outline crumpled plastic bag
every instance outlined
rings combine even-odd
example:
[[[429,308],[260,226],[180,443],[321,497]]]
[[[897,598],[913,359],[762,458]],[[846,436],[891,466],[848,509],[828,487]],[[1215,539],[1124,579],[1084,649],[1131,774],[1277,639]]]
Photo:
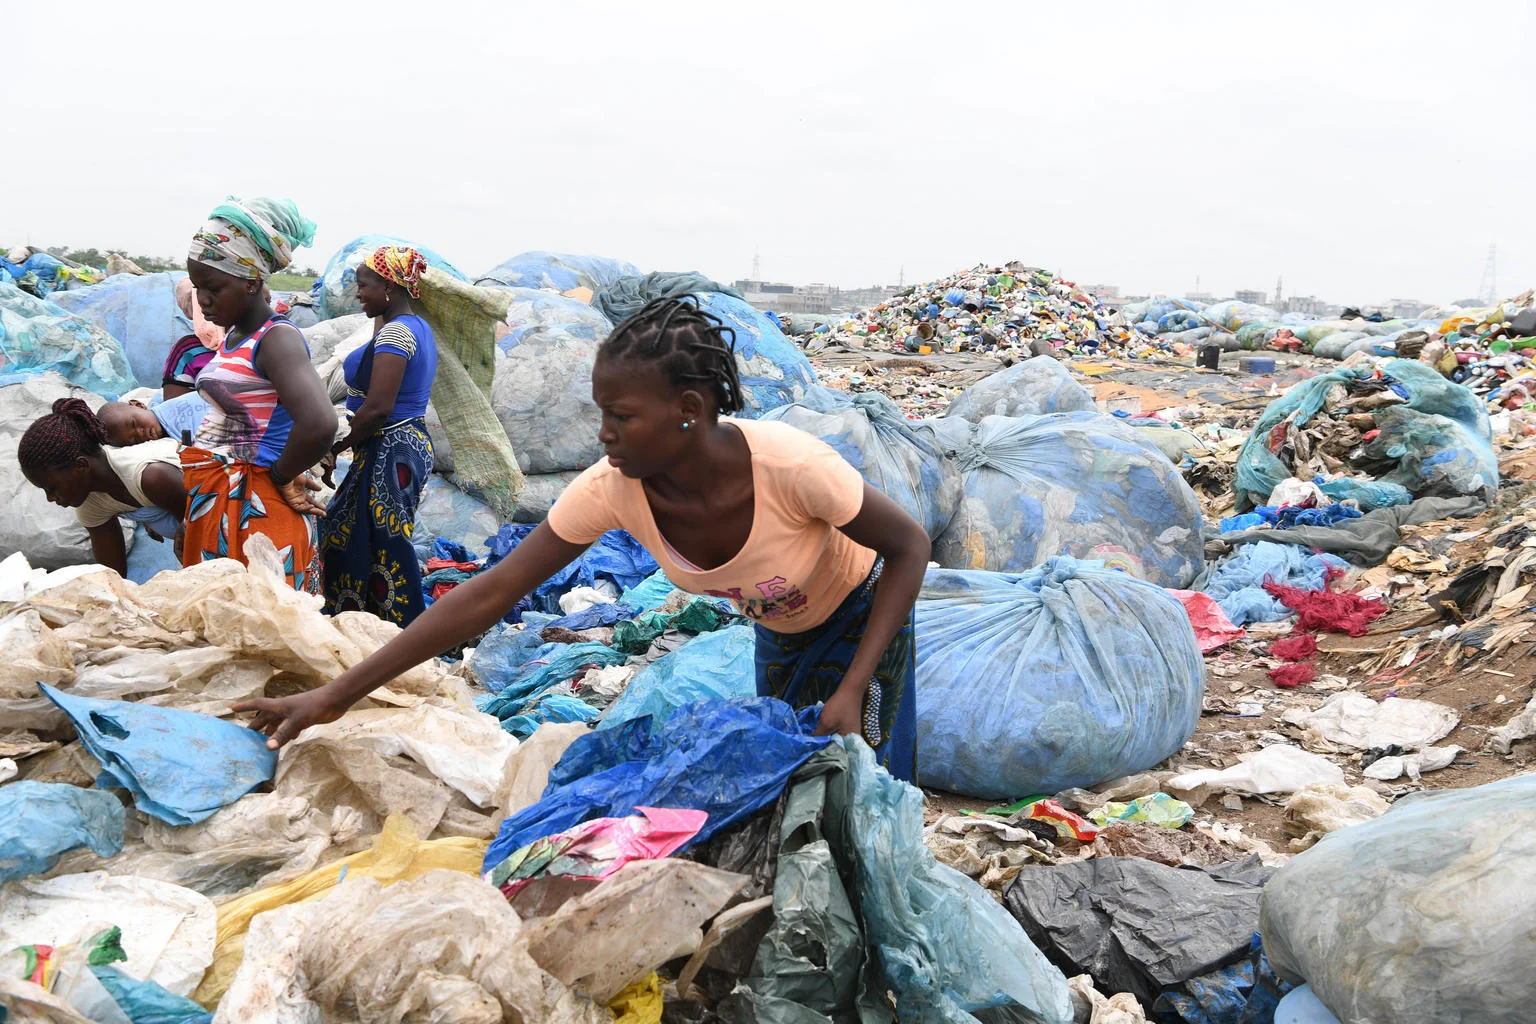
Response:
[[[1296,792],[1316,783],[1343,784],[1343,770],[1326,758],[1288,744],[1273,744],[1254,753],[1243,755],[1239,763],[1224,769],[1197,769],[1184,772],[1167,780],[1164,787],[1169,793],[1197,808],[1214,792],[1230,791],[1245,795],[1259,795]]]
[[[138,809],[169,824],[196,824],[272,777],[277,758],[259,734],[236,724],[205,715],[122,701],[104,701],[68,695],[45,685],[39,688],[71,718],[87,751],[103,764],[103,773],[97,783],[129,790]]]
[[[1261,926],[1264,947],[1281,979],[1309,983],[1314,994],[1342,1021],[1436,1024],[1446,1021],[1510,1024],[1529,1020],[1536,995],[1536,977],[1519,967],[1536,959],[1536,934],[1530,926],[1536,910],[1536,889],[1530,885],[1530,866],[1536,858],[1536,775],[1527,774],[1472,788],[1410,793],[1379,818],[1341,830],[1294,858],[1271,879],[1263,894]]]
[[[751,624],[735,624],[700,636],[642,669],[600,719],[597,730],[607,730],[648,715],[657,723],[665,721],[681,706],[697,701],[752,697],[756,694],[755,633]]]
[[[283,884],[244,895],[218,908],[217,946],[213,954],[213,962],[193,997],[206,1006],[213,1007],[224,994],[242,961],[247,931],[258,914],[291,904],[316,899],[339,884],[343,878],[359,874],[386,883],[416,878],[439,869],[478,875],[485,846],[483,841],[460,837],[421,841],[405,814],[390,815],[372,848],[315,870]]]
[[[406,1021],[451,1021],[457,1024],[499,1024],[503,1021],[596,1024],[612,1019],[606,1010],[574,995],[529,959],[518,917],[494,887],[466,875],[437,869],[417,879],[386,884],[369,877],[350,878],[319,901],[282,907],[254,920],[246,944],[246,957],[218,1008],[214,1024],[312,1024],[320,1020],[347,1020],[365,1024],[401,1024]]]
[[[1283,720],[1302,729],[1301,743],[1309,748],[1329,752],[1342,748],[1369,750],[1394,746],[1412,750],[1424,748],[1452,732],[1460,721],[1460,714],[1453,709],[1431,701],[1390,697],[1378,702],[1357,691],[1342,691],[1331,695],[1315,712],[1293,707],[1284,714]]]
[[[115,876],[100,871],[42,879],[27,879],[10,883],[0,890],[0,950],[31,944],[63,945],[83,940],[113,924],[121,929],[127,958],[121,968],[133,978],[153,981],[176,995],[188,995],[196,987],[213,958],[217,912],[211,902],[199,894],[174,885],[143,878]]]
[[[1285,803],[1282,825],[1287,834],[1293,836],[1290,846],[1291,852],[1300,852],[1309,848],[1325,835],[1378,817],[1390,809],[1390,805],[1374,791],[1364,786],[1349,787],[1341,784],[1321,783],[1311,785],[1293,794]]]
[[[685,860],[671,858],[630,863],[591,891],[562,905],[554,914],[524,924],[525,947],[538,965],[574,990],[603,1004],[630,985],[646,977],[662,964],[694,952],[702,939],[701,926],[726,906],[729,900],[749,881],[747,877]]]
[[[64,852],[86,845],[95,857],[111,857],[121,849],[124,841],[125,813],[120,801],[110,793],[61,784],[18,781],[0,786],[0,884],[49,870]]]
[[[872,750],[858,737],[844,738],[851,764],[850,838],[856,852],[856,878],[869,946],[876,951],[901,1019],[971,1024],[972,1012],[990,1007],[1019,1007],[1044,1024],[1070,1024],[1073,1016],[1065,978],[986,891],[955,870],[937,863],[921,842],[924,797],[919,789],[896,780],[877,766]]]

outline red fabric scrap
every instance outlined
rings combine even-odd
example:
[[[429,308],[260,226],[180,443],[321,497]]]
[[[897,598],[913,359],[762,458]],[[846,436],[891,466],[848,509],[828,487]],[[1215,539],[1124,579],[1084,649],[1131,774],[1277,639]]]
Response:
[[[1202,654],[1209,653],[1232,641],[1246,636],[1245,630],[1232,624],[1215,600],[1207,594],[1181,590],[1171,590],[1172,594],[1183,604],[1192,626]]]
[[[426,562],[426,574],[442,569],[457,569],[465,572],[474,573],[481,571],[483,567],[479,563],[473,562],[461,562],[445,558],[433,557]]]
[[[455,588],[459,584],[455,583],[439,583],[432,586],[430,591],[430,595],[433,601],[439,600],[447,593]]]
[[[1072,838],[1084,843],[1091,842],[1096,838],[1099,830],[1092,822],[1067,810],[1054,799],[1038,800],[1029,806],[1025,815],[1028,819],[1042,821],[1054,827],[1061,838]]]
[[[1273,642],[1269,650],[1271,656],[1287,662],[1300,662],[1308,659],[1318,651],[1318,644],[1314,635],[1303,633]]]
[[[1357,637],[1365,634],[1371,622],[1385,614],[1388,609],[1382,601],[1365,599],[1353,593],[1339,593],[1327,590],[1309,591],[1272,582],[1264,583],[1265,590],[1285,605],[1298,613],[1297,631],[1343,633]]]
[[[1295,688],[1313,683],[1317,675],[1313,662],[1308,661],[1285,664],[1269,671],[1268,676],[1276,686],[1284,688]]]

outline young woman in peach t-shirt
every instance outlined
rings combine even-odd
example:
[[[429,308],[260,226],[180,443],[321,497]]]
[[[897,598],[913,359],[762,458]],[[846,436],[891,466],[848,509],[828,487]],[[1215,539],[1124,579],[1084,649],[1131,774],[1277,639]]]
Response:
[[[593,396],[603,415],[599,436],[608,456],[567,487],[545,522],[497,566],[445,595],[393,642],[322,688],[295,697],[253,700],[236,708],[262,711],[255,724],[277,747],[311,724],[336,720],[354,701],[413,666],[485,632],[529,592],[573,560],[608,529],[625,529],[644,545],[680,590],[728,598],[757,625],[757,692],[783,699],[798,708],[821,704],[819,734],[861,734],[895,777],[916,781],[912,611],[930,552],[926,531],[819,439],[782,423],[721,419],[743,409],[731,330],[688,298],[656,300],[618,327],[602,344],[593,371]]]

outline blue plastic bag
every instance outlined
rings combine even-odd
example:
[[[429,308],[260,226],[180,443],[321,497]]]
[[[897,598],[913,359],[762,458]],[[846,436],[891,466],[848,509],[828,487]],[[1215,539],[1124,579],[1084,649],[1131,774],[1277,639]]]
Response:
[[[515,715],[501,720],[502,728],[521,741],[536,732],[539,725],[550,723],[592,722],[601,713],[599,709],[572,695],[557,693],[545,693],[531,700]]]
[[[598,730],[611,729],[638,718],[650,715],[656,723],[664,722],[681,706],[698,701],[753,697],[756,693],[755,632],[750,624],[737,624],[701,635],[649,665],[636,675],[598,723]]]
[[[35,297],[10,284],[0,283],[0,386],[20,382],[54,370],[74,384],[110,400],[137,388],[137,383],[121,344],[98,325],[75,315],[53,303]]]
[[[159,389],[163,381],[166,360],[174,343],[195,330],[176,302],[175,287],[185,272],[167,272],[140,276],[121,274],[89,287],[55,293],[50,299],[60,307],[100,327],[120,343],[139,386]]]
[[[1330,577],[1348,571],[1348,564],[1338,557],[1324,553],[1315,554],[1298,545],[1260,541],[1243,545],[1234,553],[1216,565],[1202,591],[1215,599],[1233,625],[1241,626],[1254,622],[1276,622],[1289,617],[1293,611],[1263,589],[1267,581],[1308,590],[1324,589]]]
[[[84,846],[103,859],[117,855],[124,843],[125,811],[118,798],[110,793],[68,785],[19,780],[0,786],[0,884],[52,869],[60,854]]]
[[[508,719],[522,712],[525,706],[552,687],[582,674],[587,668],[620,665],[627,661],[627,656],[601,643],[544,644],[530,651],[522,637],[531,632],[534,641],[538,640],[538,633],[526,630],[521,633],[506,631],[477,649],[471,667],[476,679],[493,692],[476,698],[478,709],[501,719]]]
[[[923,793],[895,779],[876,765],[872,750],[858,736],[845,739],[851,770],[850,836],[855,848],[860,908],[870,946],[876,950],[900,1020],[974,1024],[972,1012],[989,1008],[1021,1008],[1043,1024],[1069,1024],[1074,1019],[1066,979],[1030,941],[1014,919],[983,888],[954,869],[938,863],[923,844]]]
[[[930,569],[915,610],[918,760],[923,784],[970,796],[1001,799],[1089,786],[1151,767],[1178,751],[1194,732],[1201,711],[1206,668],[1183,604],[1164,590],[1097,563],[1058,558],[1022,575]]]
[[[197,824],[273,777],[277,753],[266,748],[266,737],[250,729],[208,715],[138,703],[77,697],[40,683],[40,690],[70,718],[86,750],[104,766],[96,785],[129,790],[138,809],[171,825]]]
[[[1491,502],[1500,480],[1487,411],[1481,401],[1466,388],[1445,379],[1432,368],[1414,360],[1392,359],[1381,366],[1382,372],[1396,382],[1395,390],[1407,396],[1408,402],[1371,411],[1380,436],[1362,446],[1367,461],[1395,463],[1395,468],[1377,477],[1377,482],[1399,486],[1414,496],[1478,495]],[[1239,513],[1268,502],[1271,493],[1292,471],[1268,447],[1271,431],[1292,416],[1297,424],[1306,424],[1322,411],[1331,387],[1373,375],[1374,369],[1342,369],[1299,383],[1269,405],[1254,426],[1239,455],[1234,485]],[[1356,488],[1349,480],[1335,481],[1328,493],[1340,500],[1356,498],[1366,510],[1376,507],[1377,493],[1368,485]]]
[[[127,579],[137,584],[142,584],[161,572],[178,570],[183,567],[181,559],[177,557],[173,538],[166,538],[158,542],[150,537],[142,524],[135,524],[133,545],[127,556]]]
[[[1102,561],[1164,587],[1185,588],[1203,568],[1202,513],[1196,495],[1166,456],[1136,429],[1112,417],[1080,412],[1033,416],[985,418],[955,458],[964,478],[964,495],[949,527],[934,544],[933,559],[949,568],[1020,572],[1059,555]]]
[[[546,336],[555,332],[586,341],[599,341],[611,332],[612,326],[601,312],[579,299],[565,296],[555,291],[529,288],[506,288],[513,300],[505,319],[510,331],[496,342],[503,352],[509,352],[524,340]],[[483,278],[478,284],[488,287],[497,287],[494,282]]]
[[[625,531],[613,530],[606,533],[584,551],[582,555],[537,588],[529,597],[529,608],[550,613],[562,614],[558,599],[574,588],[595,586],[598,581],[611,581],[620,591],[639,584],[659,569],[658,565],[641,544]],[[495,565],[521,543],[537,527],[526,524],[506,524],[485,543],[488,552],[487,567]]]
[[[961,478],[929,433],[915,429],[892,400],[879,393],[849,395],[818,386],[808,389],[802,401],[770,411],[761,418],[786,422],[828,443],[873,486],[895,502],[935,538],[947,528],[961,496]]]
[[[637,614],[660,607],[676,588],[662,569],[658,569],[643,581],[624,590],[620,599],[620,603],[634,609]]]
[[[191,999],[171,993],[156,982],[136,979],[110,964],[89,967],[97,980],[128,1017],[132,1024],[203,1024],[212,1020],[213,1014]]]
[[[768,697],[742,700],[700,702],[679,708],[664,724],[642,717],[615,729],[579,736],[552,770],[542,800],[504,821],[484,860],[486,871],[529,843],[597,817],[623,817],[634,813],[637,806],[706,810],[710,818],[689,845],[702,842],[776,800],[795,769],[830,740],[811,735],[820,710],[807,709],[798,715],[785,703]]]

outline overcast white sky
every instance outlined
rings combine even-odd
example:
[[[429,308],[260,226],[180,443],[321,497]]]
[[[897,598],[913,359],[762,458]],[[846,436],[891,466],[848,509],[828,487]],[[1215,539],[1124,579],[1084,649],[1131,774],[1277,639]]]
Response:
[[[227,193],[291,196],[321,229],[298,262],[320,266],[340,244],[366,231],[402,235],[434,248],[472,276],[524,249],[603,253],[652,269],[697,269],[727,281],[747,275],[756,249],[766,278],[853,286],[930,278],[982,261],[1026,260],[1080,281],[1169,293],[1275,287],[1349,303],[1404,297],[1446,302],[1476,292],[1489,244],[1498,243],[1498,290],[1508,295],[1536,284],[1536,140],[1531,114],[1536,82],[1531,5],[1522,2],[1112,3],[953,2],[583,3],[85,3],[7,5],[0,25],[8,86],[0,240],[179,254],[209,209]]]

